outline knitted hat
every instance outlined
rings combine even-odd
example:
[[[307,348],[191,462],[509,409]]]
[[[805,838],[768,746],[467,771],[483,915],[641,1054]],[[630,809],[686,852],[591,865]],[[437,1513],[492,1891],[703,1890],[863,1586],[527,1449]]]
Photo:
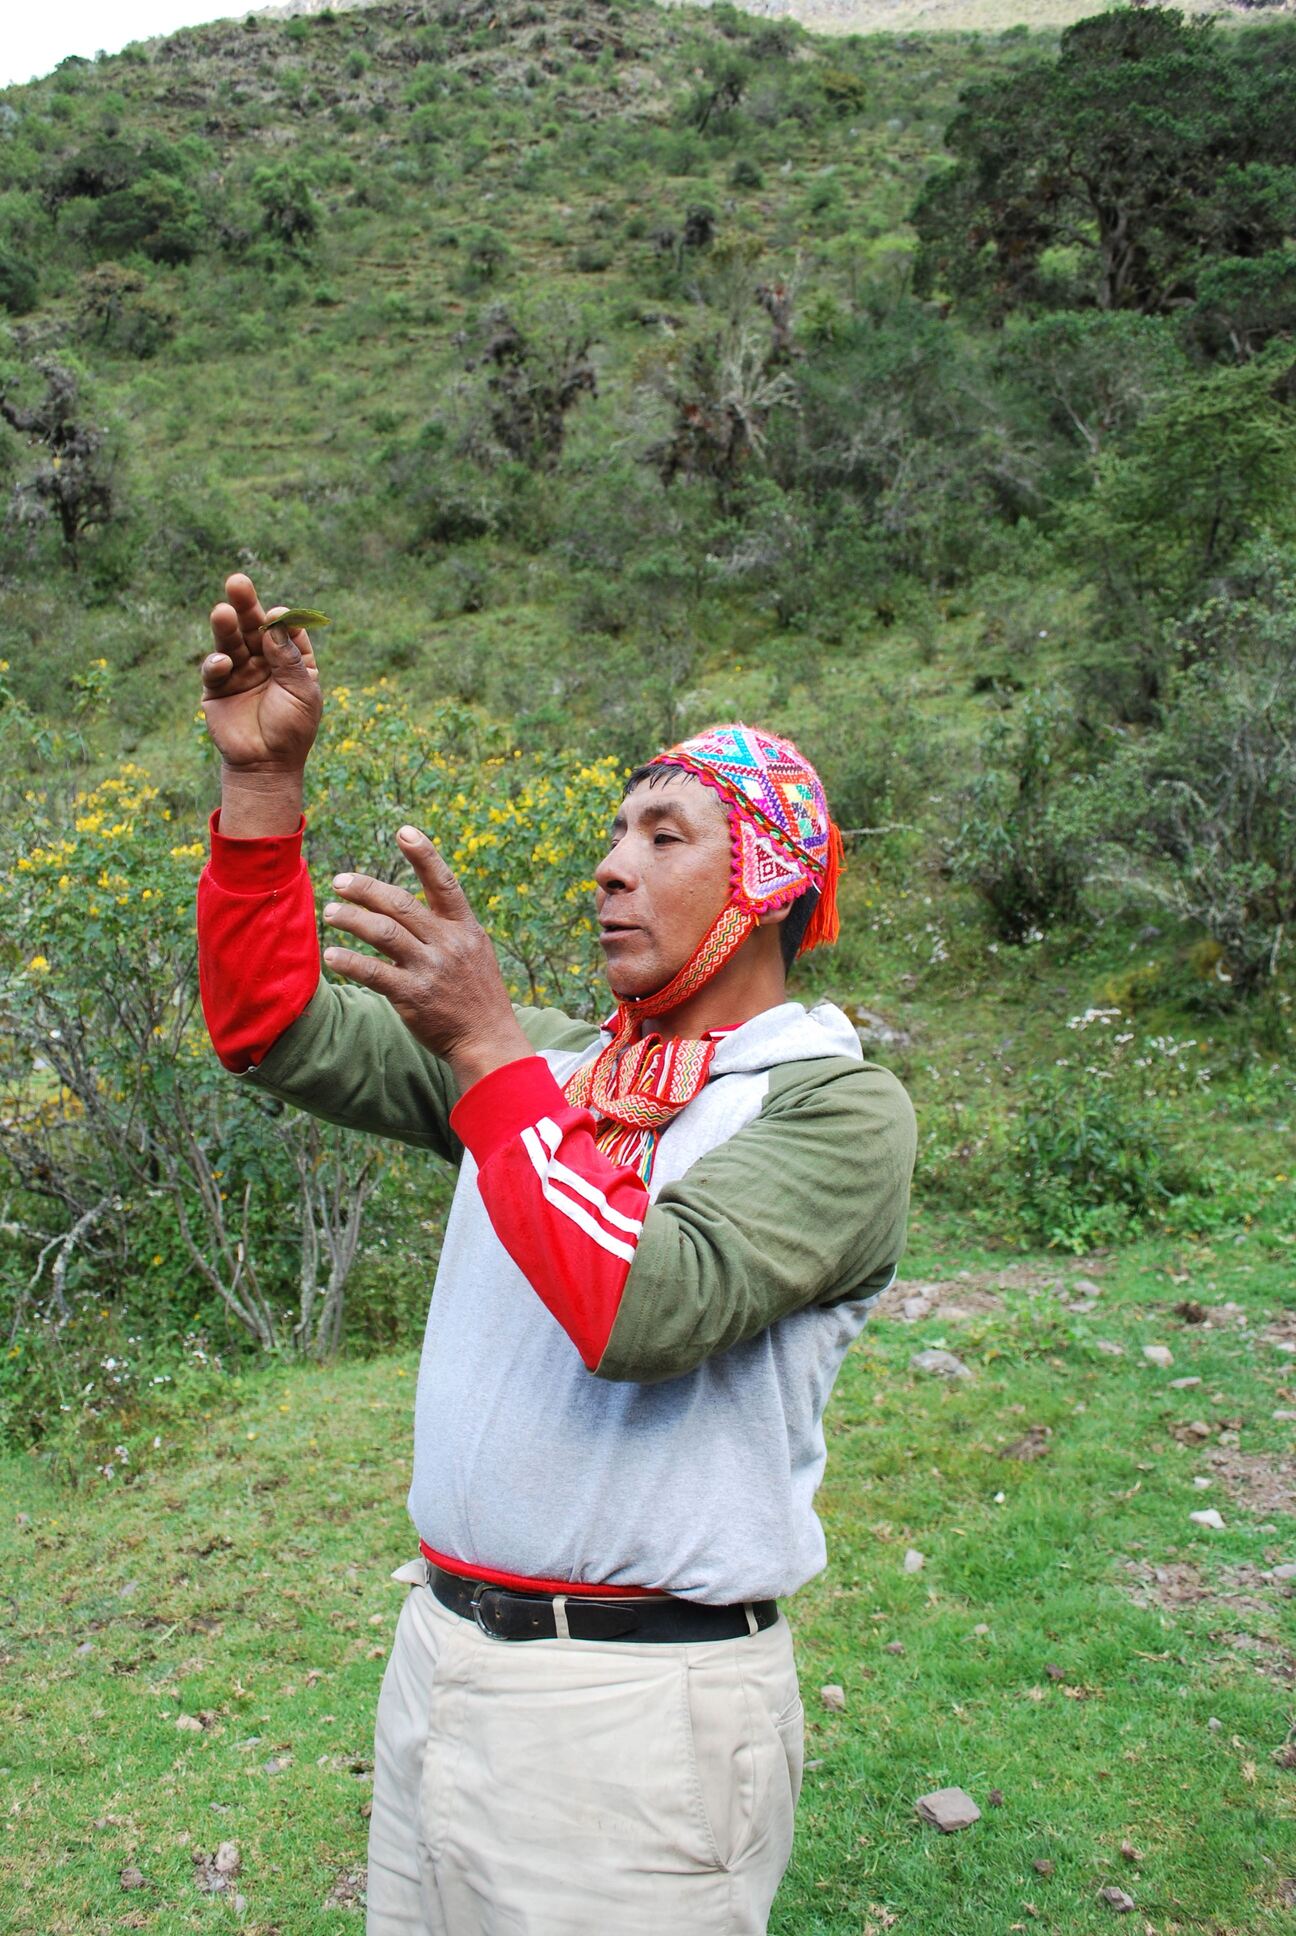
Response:
[[[797,953],[836,940],[839,929],[837,890],[844,855],[840,831],[830,817],[824,789],[816,770],[792,742],[761,729],[738,723],[715,726],[658,754],[649,764],[683,767],[719,794],[729,817],[732,853],[732,903],[755,918],[793,900],[813,886],[820,899]]]

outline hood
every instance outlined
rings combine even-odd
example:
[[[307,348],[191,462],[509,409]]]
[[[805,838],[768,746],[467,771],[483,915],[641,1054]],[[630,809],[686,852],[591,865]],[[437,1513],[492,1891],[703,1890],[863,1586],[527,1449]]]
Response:
[[[711,1066],[711,1077],[734,1073],[762,1071],[784,1063],[844,1056],[862,1062],[864,1058],[857,1030],[836,1004],[824,1000],[807,1011],[800,1003],[789,1001],[764,1011],[719,1040]]]

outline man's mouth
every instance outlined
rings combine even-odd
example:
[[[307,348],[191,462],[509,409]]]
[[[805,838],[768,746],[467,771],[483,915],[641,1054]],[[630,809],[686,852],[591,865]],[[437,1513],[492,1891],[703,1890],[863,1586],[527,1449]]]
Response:
[[[637,924],[612,920],[600,921],[600,942],[605,945],[631,934],[637,933],[642,931]]]

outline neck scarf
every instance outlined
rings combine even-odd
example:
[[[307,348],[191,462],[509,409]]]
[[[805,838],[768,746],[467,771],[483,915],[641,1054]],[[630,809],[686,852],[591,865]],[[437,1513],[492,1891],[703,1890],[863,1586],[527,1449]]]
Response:
[[[649,764],[683,768],[717,792],[728,815],[731,846],[731,893],[729,901],[688,962],[664,988],[646,996],[621,1000],[608,1026],[611,1039],[594,1061],[577,1069],[564,1087],[568,1101],[595,1114],[595,1142],[612,1160],[649,1180],[661,1131],[699,1092],[708,1078],[717,1040],[726,1030],[711,1030],[700,1040],[641,1033],[643,1020],[671,1011],[700,991],[741,947],[764,914],[815,888],[820,896],[797,954],[836,939],[839,926],[836,896],[843,856],[841,834],[831,819],[818,773],[791,742],[742,724],[719,726],[662,752]]]

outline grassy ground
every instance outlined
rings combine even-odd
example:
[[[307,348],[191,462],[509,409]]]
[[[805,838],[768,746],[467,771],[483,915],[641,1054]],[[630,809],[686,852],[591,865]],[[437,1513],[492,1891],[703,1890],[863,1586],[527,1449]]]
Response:
[[[1295,1558],[1291,1250],[1258,1230],[1197,1248],[1144,1245],[1109,1257],[998,1262],[972,1254],[924,1218],[902,1291],[935,1284],[925,1318],[893,1312],[871,1325],[847,1362],[829,1416],[830,1466],[822,1498],[832,1563],[791,1607],[810,1722],[797,1851],[771,1926],[781,1936],[859,1936],[866,1930],[996,1936],[1015,1928],[1081,1932],[1108,1928],[1107,1885],[1134,1898],[1133,1929],[1233,1936],[1288,1927],[1296,1880],[1292,1784],[1293,1590],[1272,1569]],[[1,1465],[0,1567],[6,1604],[0,1655],[0,1903],[14,1936],[131,1929],[325,1932],[357,1927],[374,1702],[401,1590],[386,1576],[411,1550],[404,1510],[412,1357],[247,1377],[133,1477],[57,1489],[29,1459]],[[967,1787],[984,1812],[973,1829],[946,1839],[915,1821],[913,1797],[949,1783]],[[913,1372],[910,1354],[944,1340],[975,1374],[952,1384]],[[199,1888],[220,1843],[237,1843],[242,1868],[221,1894]],[[826,1711],[817,1690],[834,1681],[845,1690],[845,1712]],[[1195,1527],[1190,1511],[1216,1506],[1224,1530]],[[1145,1361],[1144,1344],[1167,1344],[1173,1366]]]

